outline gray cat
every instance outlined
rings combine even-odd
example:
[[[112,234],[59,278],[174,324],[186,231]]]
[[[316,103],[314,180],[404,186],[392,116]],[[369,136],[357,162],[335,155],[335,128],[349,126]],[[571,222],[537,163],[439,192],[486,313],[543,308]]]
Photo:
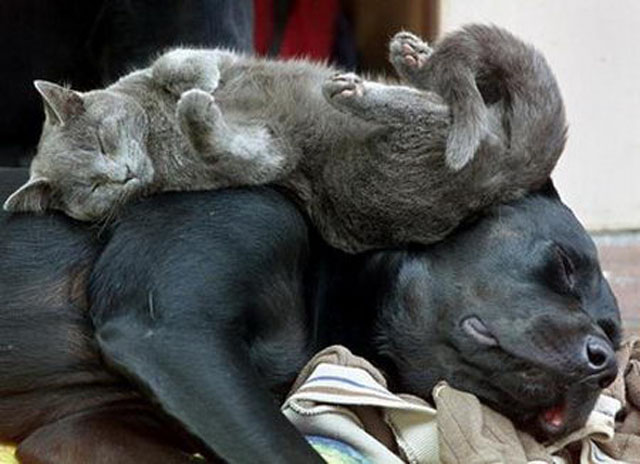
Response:
[[[151,67],[127,75],[106,89],[81,93],[39,80],[35,84],[44,101],[46,117],[38,153],[31,164],[31,179],[5,202],[5,209],[12,211],[39,211],[56,208],[79,220],[105,219],[131,197],[163,191],[216,189],[221,187],[274,183],[290,190],[310,215],[325,239],[333,245],[352,252],[413,242],[430,243],[439,240],[469,216],[497,202],[514,199],[546,182],[564,146],[566,127],[563,103],[555,78],[541,54],[503,29],[472,24],[442,39],[433,50],[416,36],[402,31],[390,41],[390,60],[399,74],[410,86],[368,81],[351,74],[338,74],[331,67],[302,60],[276,61],[245,56],[225,50],[174,50],[160,57]]]

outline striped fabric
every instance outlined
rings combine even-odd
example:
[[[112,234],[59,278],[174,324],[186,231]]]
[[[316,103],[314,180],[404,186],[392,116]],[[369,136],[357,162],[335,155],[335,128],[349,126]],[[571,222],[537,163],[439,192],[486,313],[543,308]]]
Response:
[[[365,360],[353,355],[344,347],[334,346],[320,352],[303,370],[290,395],[283,406],[283,413],[305,435],[322,436],[348,444],[364,456],[369,463],[399,464],[408,462],[414,464],[426,464],[439,463],[436,411],[423,400],[416,397],[391,393],[386,387],[386,382],[379,372]]]
[[[434,417],[437,411],[417,398],[413,398],[413,402],[409,402],[406,396],[395,395],[379,384],[368,372],[361,368],[322,363],[317,366],[309,377],[299,389],[286,400],[288,404],[304,401],[311,401],[321,403],[370,406],[413,411],[424,413],[426,417]]]

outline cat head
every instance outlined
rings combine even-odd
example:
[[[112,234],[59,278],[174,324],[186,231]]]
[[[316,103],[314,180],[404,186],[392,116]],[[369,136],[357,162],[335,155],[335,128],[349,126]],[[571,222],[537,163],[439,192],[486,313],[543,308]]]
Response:
[[[83,94],[45,81],[34,81],[35,86],[44,101],[45,120],[37,154],[31,164],[29,181],[10,196],[4,204],[5,210],[17,212],[59,210],[78,220],[95,220],[105,217],[126,199],[142,191],[153,180],[153,166],[144,148],[147,126],[147,117],[142,107],[130,97],[105,90],[91,91]]]

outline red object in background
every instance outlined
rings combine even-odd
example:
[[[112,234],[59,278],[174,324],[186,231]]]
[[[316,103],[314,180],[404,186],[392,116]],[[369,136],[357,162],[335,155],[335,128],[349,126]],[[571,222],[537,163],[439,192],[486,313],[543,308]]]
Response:
[[[254,45],[256,54],[264,55],[268,53],[269,47],[273,38],[274,21],[273,17],[274,15],[273,0],[254,0]]]
[[[291,7],[282,36],[278,56],[287,58],[294,57],[307,57],[320,60],[330,58],[335,40],[336,23],[340,10],[339,0],[295,0]],[[257,53],[263,55],[268,53],[274,38],[274,0],[254,0],[255,27],[254,32],[254,44]]]

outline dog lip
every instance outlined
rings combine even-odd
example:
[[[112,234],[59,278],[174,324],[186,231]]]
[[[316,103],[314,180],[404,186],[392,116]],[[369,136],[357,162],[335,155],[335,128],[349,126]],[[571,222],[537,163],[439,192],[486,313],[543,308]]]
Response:
[[[568,404],[566,398],[555,405],[540,412],[537,417],[537,421],[540,428],[547,436],[549,438],[557,437],[561,435],[565,432],[567,426]]]
[[[618,371],[617,372],[617,365],[616,368],[612,368],[608,370],[609,372],[604,376],[600,373],[593,374],[588,376],[581,379],[578,383],[583,384],[593,384],[598,385],[599,389],[604,389],[614,382],[617,377]]]
[[[487,346],[497,346],[498,342],[489,329],[479,317],[475,315],[473,315],[466,318],[461,322],[461,326],[464,332],[478,342]]]

